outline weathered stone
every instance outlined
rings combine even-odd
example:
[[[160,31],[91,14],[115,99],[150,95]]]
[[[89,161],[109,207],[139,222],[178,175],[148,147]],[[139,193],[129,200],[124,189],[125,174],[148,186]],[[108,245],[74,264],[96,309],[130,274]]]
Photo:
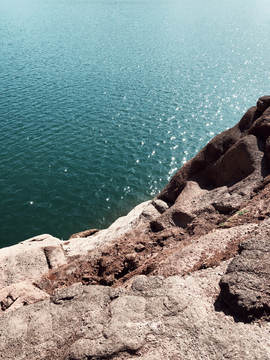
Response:
[[[88,251],[92,251],[102,246],[108,242],[113,240],[117,238],[130,231],[139,227],[143,228],[151,220],[159,214],[159,212],[152,204],[150,200],[138,205],[133,209],[125,216],[119,218],[108,228],[95,233],[89,237],[83,238],[70,239],[68,242],[64,242],[63,247],[68,257],[79,255],[86,255]]]
[[[33,280],[48,272],[49,269],[54,269],[66,263],[66,258],[62,248],[62,241],[49,235],[43,234],[26,240],[14,246],[1,249],[0,254],[0,289],[20,281],[29,280]]]
[[[252,124],[258,119],[261,114],[258,112],[256,107],[251,107],[242,118],[239,123],[232,128],[221,133],[214,137],[194,158],[189,161],[173,176],[171,180],[158,196],[158,198],[167,202],[174,203],[176,199],[185,187],[188,180],[192,180],[192,177],[199,176],[199,180],[203,182],[202,176],[199,175],[204,169],[213,164],[231,148],[235,144],[244,137],[246,136]],[[221,179],[223,174],[220,174]]]
[[[255,224],[247,224],[239,227],[235,227],[228,229],[221,229],[215,230],[210,233],[195,240],[181,249],[173,251],[170,255],[169,253],[164,260],[160,261],[157,270],[153,273],[167,277],[178,274],[183,275],[204,268],[217,266],[220,262],[225,260],[238,253],[239,244],[241,240],[247,237],[252,231],[259,226]]]
[[[225,275],[221,280],[220,284],[221,290],[220,298],[228,305],[230,309],[250,321],[255,319],[264,318],[270,320],[270,221],[266,220],[240,245],[240,255],[235,258],[230,265]]]
[[[258,145],[258,141],[256,137],[252,135],[248,135],[241,139],[233,146],[212,165],[209,166],[201,175],[207,179],[216,186],[231,185],[242,180],[256,170],[261,168],[261,164],[264,153],[260,150]]]
[[[260,97],[257,102],[257,110],[262,113],[270,106],[270,96],[266,95],[261,97]]]
[[[26,281],[21,281],[21,282],[13,284],[4,288],[0,289],[0,316],[5,312],[6,313],[13,311],[27,305],[44,300],[51,298],[48,294],[32,285],[32,284]]]
[[[268,162],[270,161],[270,136],[269,136],[266,141],[265,146],[266,144],[265,152]]]
[[[172,359],[172,354],[177,359],[239,359],[268,359],[270,355],[269,327],[266,323],[261,327],[243,323],[235,323],[232,317],[216,311],[213,306],[217,292],[218,282],[226,266],[202,271],[185,278],[176,276],[165,279],[141,277],[137,279],[130,290],[118,293],[118,297],[110,298],[110,288],[99,286],[85,286],[75,283],[71,288],[56,292],[51,301],[47,300],[21,308],[15,312],[3,315],[0,319],[0,358],[22,360],[50,359],[77,360],[93,358],[102,359],[112,358],[116,360],[138,358],[150,359],[155,354],[156,359]]]
[[[88,230],[82,231],[74,234],[70,236],[69,240],[70,239],[77,238],[85,238],[91,236],[101,230],[97,229],[90,229]]]
[[[169,209],[169,207],[172,205],[167,203],[159,199],[153,199],[152,203],[159,212],[162,213]]]
[[[270,135],[270,108],[267,108],[264,112],[252,125],[249,130],[249,134],[252,134],[258,137],[259,137],[265,141]]]

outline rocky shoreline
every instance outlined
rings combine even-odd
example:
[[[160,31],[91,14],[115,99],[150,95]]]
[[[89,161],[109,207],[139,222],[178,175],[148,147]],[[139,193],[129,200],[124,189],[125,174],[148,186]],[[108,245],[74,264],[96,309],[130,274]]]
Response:
[[[6,359],[145,359],[270,359],[270,353],[270,218],[270,95],[258,99],[257,105],[248,110],[238,124],[216,136],[192,159],[181,168],[156,198],[138,205],[128,215],[118,219],[108,229],[102,230],[95,229],[76,234],[65,242],[46,234],[29,239],[14,246],[0,249],[0,359]]]

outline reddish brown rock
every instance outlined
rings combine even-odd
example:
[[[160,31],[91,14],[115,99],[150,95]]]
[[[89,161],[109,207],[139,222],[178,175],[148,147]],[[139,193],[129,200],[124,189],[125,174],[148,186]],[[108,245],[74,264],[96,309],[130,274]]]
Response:
[[[266,141],[265,145],[266,145],[265,151],[266,157],[269,163],[270,159],[270,136],[269,136]]]
[[[247,135],[234,145],[213,164],[209,166],[202,172],[201,176],[211,182],[215,186],[220,187],[225,185],[229,186],[241,181],[252,173],[257,169],[262,169],[262,161],[264,154],[263,149],[264,147],[262,142],[257,139],[254,135]]]
[[[158,196],[158,198],[171,203],[174,203],[176,199],[185,186],[187,181],[196,175],[202,183],[204,178],[199,175],[205,168],[213,164],[233,146],[239,140],[246,136],[252,124],[258,119],[261,114],[258,112],[256,107],[251,107],[242,118],[239,123],[232,128],[221,133],[214,137],[194,158],[189,161],[173,176],[171,180]],[[223,174],[220,174],[221,179]]]
[[[250,128],[249,133],[250,134],[252,134],[264,140],[265,141],[270,135],[270,108],[267,108],[259,118],[254,122]]]
[[[262,113],[270,106],[270,97],[269,95],[265,95],[265,96],[259,98],[257,102],[257,110]]]
[[[85,238],[90,236],[98,232],[99,231],[101,230],[97,229],[90,229],[88,230],[87,230],[73,234],[74,235],[71,235],[69,239],[78,238]]]

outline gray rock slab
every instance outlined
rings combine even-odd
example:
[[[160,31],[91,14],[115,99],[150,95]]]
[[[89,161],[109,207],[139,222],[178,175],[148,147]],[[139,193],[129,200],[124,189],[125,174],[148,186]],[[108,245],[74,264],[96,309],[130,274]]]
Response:
[[[44,234],[31,238],[11,247],[2,248],[0,251],[0,289],[20,281],[31,280],[38,278],[50,269],[54,269],[66,263],[66,258],[62,246],[62,241],[48,234]]]
[[[260,318],[270,319],[270,219],[266,220],[255,230],[251,234],[248,238],[240,244],[240,252],[239,256],[235,257],[228,268],[226,273],[222,278],[220,284],[222,291],[220,297],[229,307],[233,311],[251,321]]]
[[[4,312],[7,313],[16,310],[21,307],[37,302],[51,298],[48,294],[26,281],[21,281],[21,282],[13,284],[9,286],[5,287],[0,290],[0,317]]]
[[[270,349],[269,324],[248,324],[240,322],[236,323],[232,317],[215,310],[214,303],[219,291],[219,280],[226,270],[228,261],[217,268],[203,270],[186,277],[174,276],[169,278],[140,276],[135,278],[130,290],[117,289],[101,286],[85,286],[78,283],[66,289],[58,290],[51,299],[27,306],[0,317],[0,358],[22,360],[42,359],[71,360],[112,358],[116,360],[137,358],[150,359],[188,359],[192,360],[241,359],[270,359]]]

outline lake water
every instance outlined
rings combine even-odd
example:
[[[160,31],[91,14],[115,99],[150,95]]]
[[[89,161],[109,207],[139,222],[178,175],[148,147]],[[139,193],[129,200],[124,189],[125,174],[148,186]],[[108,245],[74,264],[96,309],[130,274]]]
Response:
[[[151,198],[163,188],[178,168],[197,153],[213,136],[238,122],[245,111],[256,103],[258,97],[269,93],[270,65],[270,7],[268,1],[256,0],[217,1],[176,0],[0,0],[0,121],[1,127],[0,150],[0,248],[42,233],[48,233],[65,240],[73,233],[91,228],[103,228],[141,202]]]

